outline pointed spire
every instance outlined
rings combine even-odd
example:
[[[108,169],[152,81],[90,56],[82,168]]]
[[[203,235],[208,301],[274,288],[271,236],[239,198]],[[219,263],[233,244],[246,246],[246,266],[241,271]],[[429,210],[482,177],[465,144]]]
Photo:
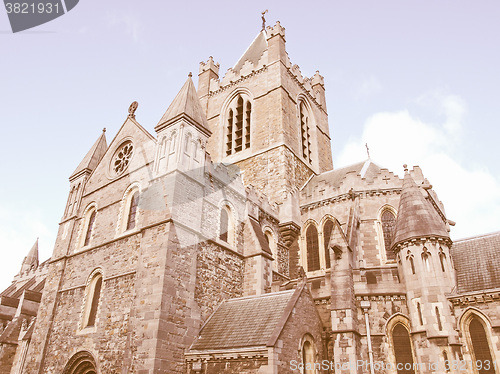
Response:
[[[250,61],[253,65],[257,64],[264,52],[268,49],[268,45],[266,37],[266,32],[263,30],[258,34],[251,44],[244,53],[240,59],[236,63],[232,69],[235,73],[239,72],[246,61]]]
[[[71,181],[86,171],[90,173],[94,170],[104,155],[107,149],[107,144],[105,134],[106,130],[104,127],[102,134],[97,140],[89,151],[72,174],[69,179]]]
[[[38,267],[39,263],[38,244],[38,237],[35,243],[31,249],[26,257],[24,258],[21,269],[21,273],[32,269],[34,270]]]
[[[192,79],[192,73],[189,73],[188,78],[182,88],[174,99],[161,119],[155,129],[157,132],[180,119],[184,118],[194,125],[207,135],[211,135],[205,113],[202,108]]]
[[[408,171],[407,166],[404,164],[405,173],[396,223],[394,232],[393,247],[400,243],[410,239],[429,237],[440,237],[449,239],[449,235],[445,223],[430,202],[424,197],[423,192],[417,185]]]

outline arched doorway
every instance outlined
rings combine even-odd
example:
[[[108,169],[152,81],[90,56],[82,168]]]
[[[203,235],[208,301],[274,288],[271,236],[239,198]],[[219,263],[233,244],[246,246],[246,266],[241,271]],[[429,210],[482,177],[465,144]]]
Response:
[[[478,316],[473,316],[469,324],[469,331],[470,339],[472,347],[473,354],[475,359],[474,362],[478,364],[476,366],[479,374],[493,374],[495,373],[493,360],[490,349],[487,335],[483,324]]]
[[[95,361],[93,357],[90,353],[85,351],[82,351],[75,354],[69,361],[64,370],[63,374],[97,374],[97,371]]]
[[[398,323],[394,328],[392,333],[394,353],[396,361],[397,374],[414,374],[415,372],[413,369],[413,357],[411,344],[410,337],[408,331],[402,324]]]

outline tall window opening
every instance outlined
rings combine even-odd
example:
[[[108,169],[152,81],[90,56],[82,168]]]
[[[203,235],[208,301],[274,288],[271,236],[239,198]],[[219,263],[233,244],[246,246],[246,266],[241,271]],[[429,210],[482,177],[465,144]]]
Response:
[[[446,271],[445,264],[446,260],[446,256],[443,251],[441,247],[440,246],[439,252],[439,256],[442,273]]]
[[[97,209],[93,208],[88,212],[87,211],[86,220],[86,227],[84,240],[83,242],[83,246],[86,246],[90,244],[90,241],[92,236],[96,215],[96,210]]]
[[[394,353],[397,365],[396,366],[398,374],[414,374],[415,372],[413,369],[413,357],[411,343],[409,334],[407,329],[399,322],[394,328],[392,333],[393,341],[393,345]]]
[[[421,306],[420,302],[417,302],[417,309],[419,320],[420,325],[421,325],[425,324],[423,322],[423,318],[422,313]]]
[[[435,310],[435,312],[438,326],[438,330],[441,331],[443,330],[443,328],[440,314],[439,309],[436,305]]]
[[[431,271],[430,254],[427,250],[427,249],[425,246],[423,249],[422,255],[421,255],[424,268],[427,272],[429,272]]]
[[[220,217],[219,232],[219,239],[231,245],[234,245],[234,225],[232,212],[228,205],[224,205],[221,209]]]
[[[275,242],[274,237],[270,230],[266,230],[265,233],[265,238],[267,242],[268,243],[273,256],[273,260],[272,267],[274,271],[278,271],[278,258],[276,240]]]
[[[252,105],[249,98],[246,95],[240,94],[233,100],[229,107],[227,115],[226,138],[226,155],[228,156],[240,152],[245,149],[250,148],[251,142],[251,117]]]
[[[310,120],[308,112],[302,100],[299,105],[299,116],[301,132],[302,148],[302,152],[303,158],[311,164],[312,163],[311,150]]]
[[[98,309],[101,294],[102,282],[103,280],[101,272],[97,272],[92,278],[89,283],[87,290],[86,304],[85,308],[83,328],[96,326],[95,325]]]
[[[315,368],[315,350],[314,343],[308,338],[309,339],[305,340],[302,346],[302,362],[304,366],[303,374],[314,374],[316,373]]]
[[[306,238],[307,260],[307,267],[308,271],[320,270],[319,248],[318,239],[318,232],[315,226],[312,223],[308,228],[306,232]]]
[[[485,328],[483,324],[477,316],[473,316],[471,321],[469,325],[469,332],[470,338],[472,345],[473,356],[474,356],[473,362],[482,362],[481,369],[477,371],[481,374],[491,374],[495,373],[493,362],[491,351],[489,345],[487,334]],[[488,361],[491,365],[485,365]],[[476,366],[478,370],[479,366]]]
[[[396,217],[391,210],[384,210],[381,216],[381,222],[384,240],[384,243],[386,255],[386,259],[389,261],[395,261],[395,253],[391,250],[392,242],[396,220]]]
[[[138,204],[139,196],[139,192],[135,191],[132,196],[130,202],[130,206],[129,210],[128,215],[126,230],[130,230],[136,227],[136,217]]]
[[[406,259],[409,261],[412,274],[414,274],[416,273],[414,261],[414,258],[410,251],[408,250]]]
[[[323,228],[324,251],[325,257],[325,264],[327,269],[331,267],[330,258],[330,247],[329,247],[332,231],[333,233],[334,224],[331,220],[327,220]]]

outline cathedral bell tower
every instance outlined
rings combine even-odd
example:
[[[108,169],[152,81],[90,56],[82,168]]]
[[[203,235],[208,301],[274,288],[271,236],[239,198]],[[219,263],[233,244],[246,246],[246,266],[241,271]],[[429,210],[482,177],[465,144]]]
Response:
[[[286,195],[300,189],[310,176],[332,169],[332,162],[323,77],[318,72],[311,78],[303,77],[298,66],[291,63],[285,48],[285,30],[278,21],[274,27],[264,28],[256,37],[240,59],[225,73],[224,77],[219,78],[219,64],[215,63],[212,57],[200,64],[198,91],[202,107],[205,112],[212,135],[208,142],[207,149],[214,161],[235,164],[240,168],[246,185],[252,185],[259,191],[267,195],[271,202],[282,202]]]
[[[439,204],[436,200],[430,185],[418,186],[409,172],[405,164],[405,173],[395,229],[392,249],[396,252],[399,272],[403,279],[406,286],[411,331],[409,331],[413,341],[415,359],[419,362],[430,362],[443,364],[444,361],[455,357],[455,350],[459,349],[455,317],[452,313],[449,302],[446,296],[452,291],[455,283],[455,273],[450,255],[451,240],[448,232],[446,219]]]

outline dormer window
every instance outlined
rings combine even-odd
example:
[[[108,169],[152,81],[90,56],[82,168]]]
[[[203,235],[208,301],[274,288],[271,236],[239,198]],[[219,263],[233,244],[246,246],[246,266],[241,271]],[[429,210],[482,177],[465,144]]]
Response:
[[[229,106],[227,117],[226,136],[226,155],[229,156],[250,148],[251,142],[251,117],[252,105],[249,98],[245,95],[239,93]]]

